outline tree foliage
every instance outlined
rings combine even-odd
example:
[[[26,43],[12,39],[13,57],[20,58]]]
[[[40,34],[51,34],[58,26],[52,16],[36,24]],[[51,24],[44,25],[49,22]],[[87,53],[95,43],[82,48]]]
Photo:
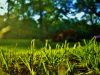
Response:
[[[92,26],[93,24],[96,24],[100,20],[99,16],[100,17],[100,10],[99,11],[97,11],[99,8],[97,7],[100,6],[100,2],[97,1],[96,0],[77,0],[77,3],[76,3],[76,8],[78,8],[78,12],[85,12],[85,14],[84,17],[86,17],[86,19],[91,21]],[[97,6],[97,3],[99,3],[98,6]],[[98,20],[99,19],[99,20]],[[98,21],[97,20],[98,20]]]
[[[89,20],[92,25],[97,24],[99,24],[100,16],[100,10],[98,13],[97,10],[98,9],[96,3],[98,3],[98,0],[97,1],[95,0],[76,0],[76,2],[73,1],[75,0],[7,0],[7,2],[8,6],[6,15],[8,20],[12,18],[16,18],[18,20],[32,20],[36,21],[37,25],[37,26],[41,31],[48,36],[48,33],[53,33],[60,30],[60,31],[65,29],[65,30],[69,28],[79,28],[78,25],[79,24],[84,27],[85,25],[86,27],[88,21],[89,23]],[[77,17],[75,17],[76,15],[77,14],[81,12],[82,12],[86,13],[81,17],[81,21],[79,21]],[[75,18],[71,18],[71,16],[74,16]],[[85,22],[84,25],[81,23]],[[36,15],[39,17],[34,17]],[[72,15],[70,16],[67,15]],[[0,8],[2,8],[1,6]],[[78,30],[80,29],[76,29]]]

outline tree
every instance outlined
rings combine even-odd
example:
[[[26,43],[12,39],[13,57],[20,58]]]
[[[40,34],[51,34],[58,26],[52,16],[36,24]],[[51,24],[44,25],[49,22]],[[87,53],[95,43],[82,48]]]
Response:
[[[56,33],[56,31],[61,29],[65,29],[69,26],[72,27],[76,22],[76,21],[78,22],[77,18],[71,19],[70,16],[67,16],[70,14],[74,16],[78,13],[80,12],[84,12],[85,13],[82,17],[81,19],[84,20],[84,16],[85,18],[85,22],[89,21],[90,20],[92,24],[92,25],[98,23],[98,21],[99,13],[95,10],[97,10],[96,1],[94,0],[77,0],[76,4],[73,3],[73,0],[7,0],[8,6],[8,10],[7,14],[8,18],[12,18],[10,17],[14,16],[19,20],[23,20],[27,19],[30,20],[34,20],[33,16],[34,17],[36,15],[40,16],[39,17],[36,22],[38,23],[37,26],[38,28],[38,24],[42,33],[43,32],[47,37],[48,35],[48,33],[51,28],[51,30],[53,29]],[[95,23],[94,21],[95,19]]]

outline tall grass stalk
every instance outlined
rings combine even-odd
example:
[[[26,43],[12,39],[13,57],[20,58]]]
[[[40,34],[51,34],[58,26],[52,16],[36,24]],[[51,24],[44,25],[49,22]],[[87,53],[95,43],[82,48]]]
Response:
[[[19,56],[19,57],[27,67],[32,75],[36,75],[35,71],[32,69],[27,59],[25,57],[23,60],[23,58]]]
[[[5,66],[5,70],[8,71],[8,63],[7,58],[5,54],[4,50],[1,49],[1,54],[2,58],[1,56],[2,60],[2,64]]]

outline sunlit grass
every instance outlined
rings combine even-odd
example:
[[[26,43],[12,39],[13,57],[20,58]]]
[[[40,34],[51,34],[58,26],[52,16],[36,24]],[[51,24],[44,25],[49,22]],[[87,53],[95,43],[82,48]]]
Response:
[[[100,74],[100,43],[98,43],[94,40],[96,39],[94,38],[88,41],[84,40],[82,41],[84,42],[77,42],[73,45],[69,45],[72,44],[66,41],[64,42],[66,43],[59,43],[54,46],[56,47],[52,47],[50,41],[48,40],[40,47],[42,48],[36,48],[37,42],[35,39],[31,41],[30,40],[23,43],[21,42],[15,41],[19,44],[16,46],[17,45],[10,47],[12,46],[8,47],[7,46],[5,47],[4,45],[0,46],[0,60],[1,66],[0,66],[4,72],[9,74],[12,75],[23,75],[21,74],[28,75],[83,75],[95,75]],[[27,45],[25,44],[25,46],[23,45],[22,45],[23,47],[17,46],[21,43],[22,44],[26,43],[28,43]],[[28,47],[24,47],[26,46],[27,46]],[[9,40],[8,42],[10,42]],[[42,44],[41,42],[40,44]]]

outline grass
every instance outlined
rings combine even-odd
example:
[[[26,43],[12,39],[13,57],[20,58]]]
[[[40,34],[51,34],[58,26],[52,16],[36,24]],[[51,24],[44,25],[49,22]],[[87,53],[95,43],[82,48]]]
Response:
[[[11,75],[100,75],[100,43],[97,43],[95,40],[95,38],[92,39],[88,41],[84,40],[83,39],[82,43],[78,42],[74,43],[74,45],[70,45],[72,44],[66,41],[64,42],[66,43],[56,43],[58,44],[52,43],[48,40],[46,40],[46,42],[42,44],[42,42],[38,40],[23,40],[19,41],[13,40],[0,41],[1,46],[0,47],[0,71],[2,71],[2,74],[0,74],[1,75],[8,75],[6,74]],[[7,46],[4,45],[8,44],[7,45]],[[37,47],[40,46],[39,48]],[[17,42],[17,46],[16,44]]]

